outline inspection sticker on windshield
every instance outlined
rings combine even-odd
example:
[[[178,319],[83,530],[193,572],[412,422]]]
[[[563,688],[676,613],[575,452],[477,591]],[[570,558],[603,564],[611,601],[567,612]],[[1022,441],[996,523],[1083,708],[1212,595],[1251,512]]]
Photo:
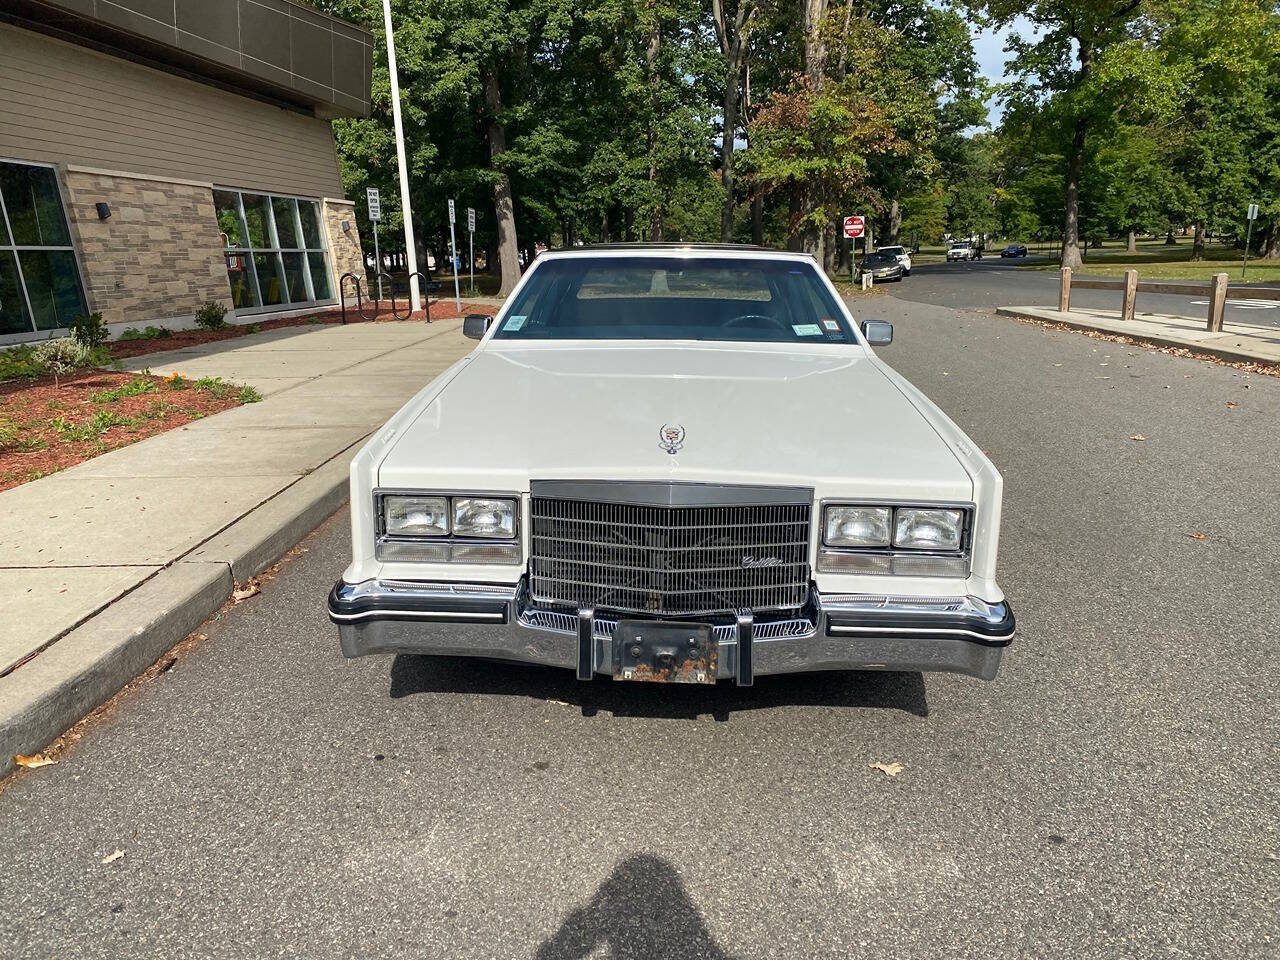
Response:
[[[792,329],[797,336],[819,336],[823,333],[821,327],[817,324],[793,324]]]
[[[822,325],[826,330],[838,332],[840,328],[838,323],[836,320],[828,318],[823,318]]]
[[[511,315],[506,320],[503,327],[504,331],[518,331],[524,326],[527,320],[527,315]]]

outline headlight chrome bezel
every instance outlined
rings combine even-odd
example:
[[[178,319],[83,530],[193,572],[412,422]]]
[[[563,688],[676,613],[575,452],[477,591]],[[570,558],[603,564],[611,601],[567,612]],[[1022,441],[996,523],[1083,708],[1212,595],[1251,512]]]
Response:
[[[820,501],[818,548],[816,571],[822,573],[844,574],[952,577],[963,578],[969,576],[976,507],[972,502],[934,502],[911,500],[858,500],[838,498]],[[889,510],[889,543],[877,546],[849,546],[828,542],[828,509],[840,507],[880,508]],[[955,511],[960,513],[960,535],[957,547],[940,549],[924,546],[903,546],[898,544],[899,511]]]
[[[375,520],[375,559],[387,562],[464,563],[487,565],[518,565],[524,560],[521,532],[522,494],[508,491],[449,491],[394,489],[376,489],[373,493]],[[445,502],[449,531],[435,534],[405,534],[388,530],[387,519],[388,501],[399,498],[428,500],[441,499]],[[511,505],[511,527],[509,533],[492,534],[464,532],[457,527],[457,501],[505,501]]]

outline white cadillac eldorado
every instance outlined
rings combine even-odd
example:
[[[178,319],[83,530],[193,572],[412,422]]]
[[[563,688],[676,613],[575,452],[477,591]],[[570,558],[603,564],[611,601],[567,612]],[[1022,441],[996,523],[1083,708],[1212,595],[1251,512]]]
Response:
[[[860,329],[811,256],[752,248],[647,245],[582,248],[539,256],[496,317],[467,317],[463,329],[480,343],[399,411],[358,454],[351,466],[353,560],[331,592],[327,606],[347,658],[387,652],[485,657],[569,668],[583,681],[603,673],[619,679],[750,685],[756,675],[819,670],[951,671],[992,680],[1014,631],[1014,616],[995,579],[1003,478],[987,458],[934,404],[875,355],[870,346],[892,341],[891,325],[870,320]]]

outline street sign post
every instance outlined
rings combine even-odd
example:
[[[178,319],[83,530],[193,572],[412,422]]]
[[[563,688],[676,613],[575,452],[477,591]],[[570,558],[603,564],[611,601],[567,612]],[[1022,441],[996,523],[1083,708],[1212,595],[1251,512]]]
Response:
[[[865,230],[865,218],[860,215],[852,215],[844,218],[843,225],[844,236],[850,239],[850,248],[849,252],[850,258],[851,285],[855,280],[856,270],[854,259],[856,242],[857,238],[864,236]],[[866,254],[865,241],[864,242],[864,259]]]
[[[382,266],[380,258],[378,234],[378,224],[381,218],[380,207],[380,196],[378,188],[369,187],[367,191],[367,203],[368,215],[371,222],[375,247],[375,273],[377,285],[377,292],[378,300],[382,300],[382,284],[381,280]]]
[[[1245,278],[1251,241],[1251,233],[1252,225],[1258,214],[1258,206],[1255,202],[1248,205],[1247,214],[1247,224],[1246,243],[1244,249],[1244,257],[1242,267],[1242,280],[1246,279]]]
[[[448,216],[450,228],[450,249],[455,285],[455,302],[457,313],[461,314],[460,293],[458,275],[458,262],[456,249],[455,230],[456,213],[454,201],[451,197],[448,201]]]
[[[475,296],[474,277],[474,237],[476,217],[474,208],[468,208],[467,212],[468,216],[469,244],[469,271],[470,295]]]

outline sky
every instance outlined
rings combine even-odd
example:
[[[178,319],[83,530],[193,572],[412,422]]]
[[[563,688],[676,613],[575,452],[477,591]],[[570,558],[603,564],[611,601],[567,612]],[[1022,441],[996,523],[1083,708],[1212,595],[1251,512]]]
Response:
[[[972,27],[973,44],[981,72],[989,80],[996,82],[1004,80],[1004,65],[1008,55],[1002,50],[1009,33],[1019,33],[1025,37],[1032,33],[1029,23],[1019,17],[1009,29],[997,32]],[[994,100],[989,103],[989,119],[993,127],[999,123],[1001,110],[1000,104]]]

